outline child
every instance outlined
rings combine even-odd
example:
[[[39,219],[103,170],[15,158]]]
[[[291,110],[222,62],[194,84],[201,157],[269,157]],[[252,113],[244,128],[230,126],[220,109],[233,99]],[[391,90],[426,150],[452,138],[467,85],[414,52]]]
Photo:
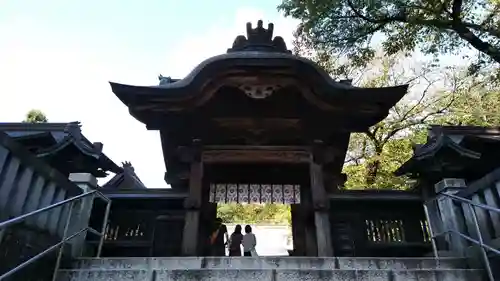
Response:
[[[256,238],[254,234],[252,233],[252,229],[250,225],[246,225],[245,228],[245,232],[246,234],[244,235],[242,243],[243,245],[244,256],[255,256],[256,254],[255,250],[256,244]]]

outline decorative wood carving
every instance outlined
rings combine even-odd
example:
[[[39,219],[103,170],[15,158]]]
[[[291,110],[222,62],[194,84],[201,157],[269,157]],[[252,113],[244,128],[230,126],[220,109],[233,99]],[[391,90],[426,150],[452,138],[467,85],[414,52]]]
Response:
[[[290,204],[301,204],[301,186],[296,184],[272,184],[234,183],[230,184],[222,183],[211,183],[209,193],[209,202],[214,203],[239,203],[254,204],[267,203]]]
[[[318,200],[314,202],[313,203],[313,210],[319,212],[329,212],[330,208],[330,206],[328,198],[326,199],[328,200]]]
[[[321,164],[325,163],[325,152],[326,148],[322,140],[315,140],[312,146],[312,156],[314,163]]]
[[[339,191],[343,186],[344,188],[345,183],[347,180],[347,175],[344,173],[341,173],[337,174],[324,174],[325,188],[326,192],[335,192]]]
[[[209,150],[207,151],[203,151],[202,156],[202,161],[205,163],[212,163],[251,162],[270,162],[293,163],[306,163],[310,161],[310,154],[306,151],[277,151],[268,150],[264,151],[246,150]]]
[[[191,198],[189,197],[184,200],[184,208],[187,210],[195,211],[196,210],[200,210],[201,206],[201,204],[200,200],[197,200],[197,198]]]
[[[201,153],[202,149],[201,140],[197,139],[193,139],[195,140],[192,140],[192,144],[189,146],[179,146],[177,149],[176,153],[181,162],[188,163],[196,162],[200,162],[201,160]]]
[[[293,129],[294,130],[299,130],[301,127],[301,120],[296,118],[214,118],[213,121],[220,127],[225,129],[236,130],[242,130],[256,134],[261,134],[267,131],[282,130],[280,131]]]

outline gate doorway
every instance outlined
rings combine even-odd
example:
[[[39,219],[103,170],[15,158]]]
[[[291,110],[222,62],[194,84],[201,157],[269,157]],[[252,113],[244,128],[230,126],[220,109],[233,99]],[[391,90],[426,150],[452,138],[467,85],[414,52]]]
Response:
[[[316,245],[314,220],[309,220],[311,209],[310,179],[309,168],[307,164],[267,163],[249,164],[232,164],[211,164],[205,166],[204,176],[204,200],[209,207],[219,210],[212,213],[211,221],[215,221],[217,213],[221,216],[223,210],[241,212],[248,211],[262,212],[266,211],[283,212],[281,215],[288,218],[285,223],[273,226],[271,221],[260,221],[243,216],[221,217],[228,226],[229,235],[233,232],[235,224],[242,224],[243,229],[246,224],[251,225],[258,241],[257,249],[261,255],[289,255],[312,256],[316,255]],[[273,242],[280,243],[279,247],[272,249],[268,245],[275,246]],[[205,235],[211,232],[205,229]]]
[[[271,204],[262,204],[254,203],[250,204],[244,203],[218,203],[217,217],[221,218],[227,227],[230,236],[234,232],[236,225],[242,226],[242,234],[245,235],[245,225],[251,225],[253,234],[256,236],[257,242],[256,250],[259,256],[288,256],[293,249],[293,238],[291,225],[291,205],[275,203]],[[229,255],[228,250],[225,255]]]

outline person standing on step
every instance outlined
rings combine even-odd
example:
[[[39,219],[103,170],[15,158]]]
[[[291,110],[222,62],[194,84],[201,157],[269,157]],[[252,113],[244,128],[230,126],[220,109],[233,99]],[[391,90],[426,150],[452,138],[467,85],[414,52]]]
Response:
[[[228,231],[226,225],[222,223],[222,219],[218,218],[216,218],[214,226],[212,233],[210,237],[210,242],[212,254],[212,256],[225,256],[225,248],[227,244],[227,241],[229,241]]]
[[[256,238],[254,234],[252,232],[252,228],[250,225],[246,225],[245,228],[245,232],[246,234],[244,235],[242,243],[243,245],[244,256],[257,256],[257,254],[255,250],[256,244]]]
[[[229,256],[241,256],[241,246],[243,238],[241,225],[236,225],[234,231],[231,235],[229,241]]]

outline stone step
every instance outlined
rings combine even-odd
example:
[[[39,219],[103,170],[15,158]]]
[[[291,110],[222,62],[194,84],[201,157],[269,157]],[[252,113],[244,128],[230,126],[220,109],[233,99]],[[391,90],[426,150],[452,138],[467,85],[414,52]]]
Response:
[[[58,277],[58,281],[168,281],[233,281],[237,280],[254,281],[339,281],[482,281],[482,272],[479,270],[463,269],[446,269],[432,270],[424,269],[402,270],[325,270],[297,269],[293,270],[283,269],[264,269],[260,270],[252,269],[226,269],[154,270],[135,270],[60,270]]]
[[[80,259],[75,262],[71,268],[76,269],[128,269],[141,270],[150,269],[157,270],[168,269],[172,270],[181,269],[322,269],[326,270],[333,269],[349,270],[354,269],[365,270],[372,269],[391,270],[414,269],[467,269],[466,262],[464,259],[451,258],[443,258],[439,259],[429,258],[327,258],[305,257],[175,257],[171,258],[112,258],[90,259]]]

